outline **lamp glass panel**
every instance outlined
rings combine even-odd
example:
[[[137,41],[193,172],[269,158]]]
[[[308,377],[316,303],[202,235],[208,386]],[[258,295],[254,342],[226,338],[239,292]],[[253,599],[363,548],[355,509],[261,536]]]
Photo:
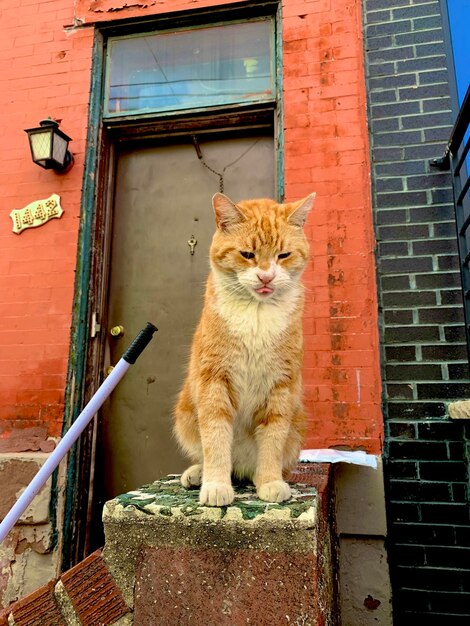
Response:
[[[47,130],[43,132],[32,133],[30,136],[30,139],[33,156],[33,159],[36,161],[50,158],[51,148],[51,130]]]
[[[54,137],[52,158],[58,163],[63,164],[64,162],[67,149],[68,142],[63,138],[55,134]]]
[[[110,39],[107,63],[106,100],[106,116],[119,115],[132,112],[164,111],[238,103],[273,100],[275,96],[274,21],[270,18],[237,23],[167,32],[150,33],[135,36]]]

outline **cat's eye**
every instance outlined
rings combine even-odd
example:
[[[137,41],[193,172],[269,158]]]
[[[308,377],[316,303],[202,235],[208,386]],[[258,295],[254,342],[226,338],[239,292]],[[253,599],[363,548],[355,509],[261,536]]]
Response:
[[[289,252],[286,252],[278,254],[278,259],[284,259],[290,256],[291,253]]]
[[[241,256],[246,259],[252,259],[256,256],[255,255],[253,252],[245,251],[240,251]]]

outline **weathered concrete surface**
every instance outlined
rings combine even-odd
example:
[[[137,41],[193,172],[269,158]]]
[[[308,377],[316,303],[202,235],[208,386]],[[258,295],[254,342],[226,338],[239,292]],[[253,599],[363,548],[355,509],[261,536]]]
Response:
[[[80,620],[75,612],[73,604],[61,580],[60,580],[55,584],[54,593],[55,599],[65,622],[69,626],[82,626]]]
[[[55,576],[58,564],[57,554],[52,548],[52,528],[49,521],[49,508],[51,496],[51,479],[44,486],[26,510],[0,547],[0,603],[4,606],[32,592]],[[0,487],[2,494],[0,501],[0,517],[3,518],[13,505],[48,457],[48,453],[36,452],[23,452],[19,453],[0,453]]]
[[[378,624],[382,626],[392,626],[393,622],[391,608],[391,590],[385,541],[387,532],[383,472],[382,462],[379,457],[377,470],[366,467],[343,464],[338,464],[335,473],[336,518],[339,541],[339,562],[340,602],[342,626],[370,626]]]
[[[2,520],[48,457],[48,453],[0,453],[0,487],[2,491],[2,496],[0,500],[0,517]],[[18,521],[23,524],[37,524],[46,523],[49,518],[49,506],[51,491],[51,480],[49,479]]]
[[[134,607],[134,623],[139,626],[185,624],[210,626],[252,624],[259,626],[290,624],[302,624],[306,626],[329,626],[336,623],[333,613],[333,578],[330,534],[320,529],[321,503],[316,490],[303,484],[293,486],[293,498],[284,504],[271,504],[258,500],[252,487],[239,487],[232,506],[216,508],[203,507],[198,504],[198,490],[187,491],[182,488],[177,477],[169,477],[107,503],[103,512],[106,540],[103,556],[128,605]]]
[[[388,626],[393,624],[391,605],[391,592],[388,572],[387,555],[383,539],[366,539],[341,537],[339,549],[341,592],[340,596],[341,618],[341,626]]]
[[[0,574],[2,606],[7,606],[12,602],[31,593],[46,582],[55,576],[58,565],[57,553],[50,551],[49,543],[51,535],[51,529],[49,525],[39,527],[23,527],[20,531],[20,544],[24,542],[28,547],[20,553],[16,551],[18,544],[15,538],[4,541],[0,548]],[[38,553],[37,549],[45,551]]]
[[[383,470],[382,459],[378,457],[378,469],[344,463],[338,464],[335,470],[335,493],[337,530],[340,534],[357,535],[385,536],[387,532]]]

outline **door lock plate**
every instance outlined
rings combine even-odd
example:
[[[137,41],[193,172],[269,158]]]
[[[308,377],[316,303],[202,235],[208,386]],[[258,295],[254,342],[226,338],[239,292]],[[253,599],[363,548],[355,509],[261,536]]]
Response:
[[[188,245],[190,248],[190,254],[193,255],[194,255],[195,247],[197,244],[197,238],[196,240],[193,234],[190,239],[187,241]]]

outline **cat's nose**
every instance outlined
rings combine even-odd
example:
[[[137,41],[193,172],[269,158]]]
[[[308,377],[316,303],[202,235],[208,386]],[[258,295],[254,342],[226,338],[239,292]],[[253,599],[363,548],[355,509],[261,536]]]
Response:
[[[273,280],[275,275],[273,271],[269,270],[270,271],[258,271],[257,274],[258,279],[265,285],[267,285]]]

